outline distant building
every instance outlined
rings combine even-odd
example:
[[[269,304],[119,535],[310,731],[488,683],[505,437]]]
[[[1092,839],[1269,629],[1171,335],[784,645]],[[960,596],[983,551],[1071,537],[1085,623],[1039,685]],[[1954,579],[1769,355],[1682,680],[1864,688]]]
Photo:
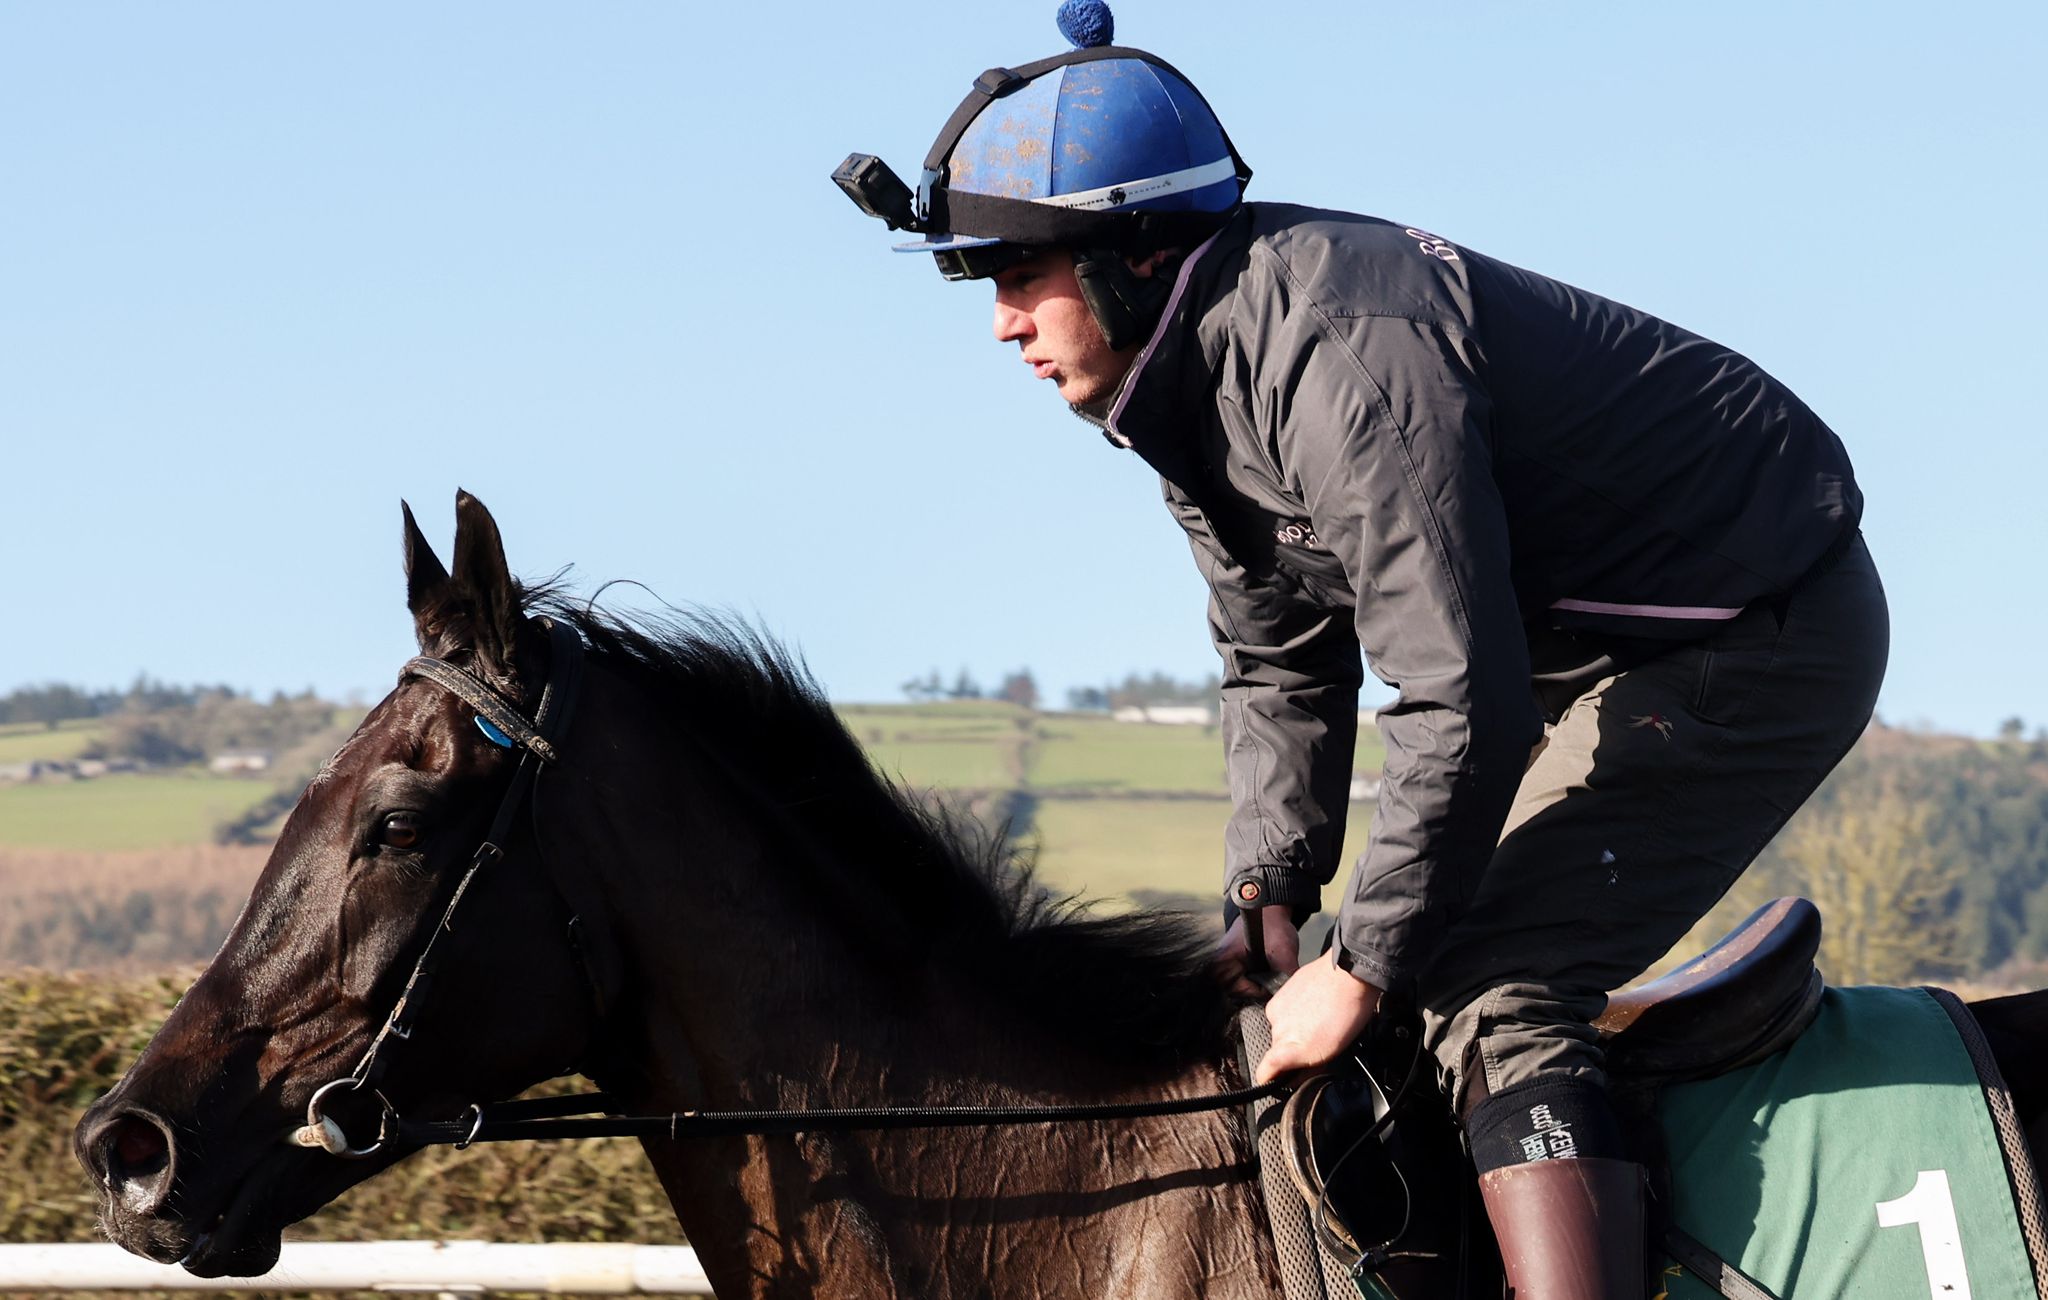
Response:
[[[209,763],[209,770],[217,774],[232,775],[255,774],[267,771],[272,763],[272,755],[263,751],[230,751],[216,755]]]
[[[78,765],[72,761],[33,759],[25,761],[0,765],[0,782],[11,783],[49,781],[53,780],[66,781],[74,780],[79,776]]]
[[[1350,784],[1349,802],[1357,803],[1375,800],[1379,792],[1381,781],[1377,775],[1354,775]]]
[[[1215,721],[1215,715],[1209,707],[1204,705],[1149,705],[1145,706],[1127,706],[1114,710],[1111,716],[1116,722],[1147,723],[1162,725],[1212,725]]]

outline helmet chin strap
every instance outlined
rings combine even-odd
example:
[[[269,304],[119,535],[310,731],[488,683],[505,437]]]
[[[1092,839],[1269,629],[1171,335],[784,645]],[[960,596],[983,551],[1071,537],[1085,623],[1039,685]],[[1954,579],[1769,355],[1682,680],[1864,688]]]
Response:
[[[1120,351],[1145,340],[1155,328],[1171,292],[1171,277],[1157,274],[1147,277],[1136,275],[1122,254],[1110,247],[1076,248],[1072,253],[1079,292],[1102,331],[1109,348]]]

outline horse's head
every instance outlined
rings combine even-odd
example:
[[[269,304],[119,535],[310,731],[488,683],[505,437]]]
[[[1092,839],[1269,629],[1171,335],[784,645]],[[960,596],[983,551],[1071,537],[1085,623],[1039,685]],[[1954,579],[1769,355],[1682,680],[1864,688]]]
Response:
[[[437,682],[411,675],[375,708],[302,794],[227,941],[118,1086],[85,1114],[74,1136],[77,1154],[99,1185],[105,1231],[129,1250],[206,1275],[262,1273],[276,1260],[281,1229],[405,1154],[393,1145],[358,1160],[290,1144],[317,1089],[353,1074],[394,1007],[512,782],[522,754],[478,726],[478,710]],[[469,1103],[502,1098],[578,1065],[593,1034],[592,987],[564,933],[573,915],[521,809],[499,862],[484,867],[436,949],[435,976],[407,1039],[386,1038],[373,1087],[335,1089],[327,1113],[358,1148],[373,1143],[384,1112],[378,1093],[405,1116],[451,1117]],[[494,520],[477,500],[460,493],[453,573],[442,565],[405,511],[407,593],[423,655],[457,665],[529,719],[549,674],[549,637],[525,617]]]

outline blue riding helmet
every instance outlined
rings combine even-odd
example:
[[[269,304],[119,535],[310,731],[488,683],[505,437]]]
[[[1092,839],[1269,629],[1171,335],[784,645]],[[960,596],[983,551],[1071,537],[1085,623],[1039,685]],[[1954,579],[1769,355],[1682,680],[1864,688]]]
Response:
[[[948,279],[981,278],[1049,245],[1137,250],[1212,231],[1239,203],[1250,174],[1201,94],[1176,70],[1147,52],[1110,45],[1111,17],[1099,0],[1070,0],[1060,11],[1061,27],[1078,48],[1015,70],[997,68],[983,74],[932,145],[916,195],[918,241],[896,246],[899,252],[932,252]]]

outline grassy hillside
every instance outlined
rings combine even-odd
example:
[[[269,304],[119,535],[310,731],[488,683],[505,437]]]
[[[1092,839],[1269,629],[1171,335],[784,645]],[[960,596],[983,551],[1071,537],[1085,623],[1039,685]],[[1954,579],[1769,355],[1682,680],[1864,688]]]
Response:
[[[113,851],[210,843],[216,827],[253,807],[271,792],[265,781],[211,776],[201,771],[182,769],[169,772],[123,773],[85,781],[59,781],[0,786],[0,845],[82,851]]]
[[[1048,799],[1038,803],[1031,833],[1040,878],[1056,889],[1102,899],[1111,905],[1185,903],[1213,913],[1220,905],[1223,869],[1223,833],[1231,805],[1224,799]],[[1341,878],[1364,845],[1371,806],[1352,805]]]
[[[867,748],[881,770],[913,786],[984,789],[1021,785],[1041,795],[1155,793],[1228,795],[1219,728],[1119,723],[1097,714],[1033,713],[995,701],[966,701],[910,706],[846,706],[840,710],[850,730]],[[1359,771],[1377,771],[1384,757],[1375,728],[1363,727],[1355,758]]]
[[[1098,715],[1031,712],[1003,702],[978,700],[899,706],[846,706],[841,715],[882,772],[909,788],[948,792],[990,821],[1006,818],[1050,885],[1120,905],[1177,895],[1212,900],[1218,887],[1228,789],[1217,728],[1117,723]],[[0,786],[0,873],[13,878],[0,883],[0,962],[67,968],[203,959],[217,942],[261,862],[261,851],[211,850],[220,827],[259,806],[276,781],[214,776],[193,767]],[[56,758],[75,752],[104,728],[88,723],[53,731],[38,727],[9,728],[0,739],[27,757]],[[1377,769],[1381,758],[1376,733],[1367,727],[1359,749],[1360,770]],[[1363,841],[1355,827],[1349,854]]]
[[[65,720],[55,731],[40,723],[0,724],[0,765],[39,759],[62,761],[76,758],[92,743],[104,734],[106,724],[96,719]]]
[[[1022,749],[1030,739],[1031,714],[1013,705],[995,701],[970,700],[901,707],[851,705],[840,710],[846,725],[868,751],[878,769],[893,780],[911,787],[963,788],[980,790],[1015,787],[1022,780]]]
[[[1037,757],[1031,772],[1033,789],[1044,792],[1088,790],[1106,792],[1197,792],[1215,794],[1227,792],[1222,745],[1215,727],[1130,725],[1083,715],[1057,715],[1046,718],[1038,727]]]
[[[1036,729],[1037,746],[1029,777],[1032,790],[1049,795],[1076,792],[1119,793],[1201,793],[1227,797],[1224,751],[1218,727],[1128,724],[1093,715],[1055,714],[1043,716]],[[1377,771],[1385,756],[1375,728],[1365,727],[1357,747],[1354,767],[1361,772]]]
[[[964,701],[912,706],[847,706],[841,714],[881,771],[906,787],[980,791],[1025,790],[1045,798],[1171,794],[1228,797],[1221,743],[1216,727],[1121,724],[1096,715],[1032,713],[998,701]],[[263,779],[217,777],[192,767],[72,780],[0,786],[0,845],[78,851],[115,851],[206,842],[219,824],[247,812],[268,793]],[[103,724],[87,723],[51,731],[36,725],[0,730],[0,761],[70,758],[102,732]],[[1376,733],[1367,727],[1357,750],[1359,771],[1376,770],[1383,758]]]

